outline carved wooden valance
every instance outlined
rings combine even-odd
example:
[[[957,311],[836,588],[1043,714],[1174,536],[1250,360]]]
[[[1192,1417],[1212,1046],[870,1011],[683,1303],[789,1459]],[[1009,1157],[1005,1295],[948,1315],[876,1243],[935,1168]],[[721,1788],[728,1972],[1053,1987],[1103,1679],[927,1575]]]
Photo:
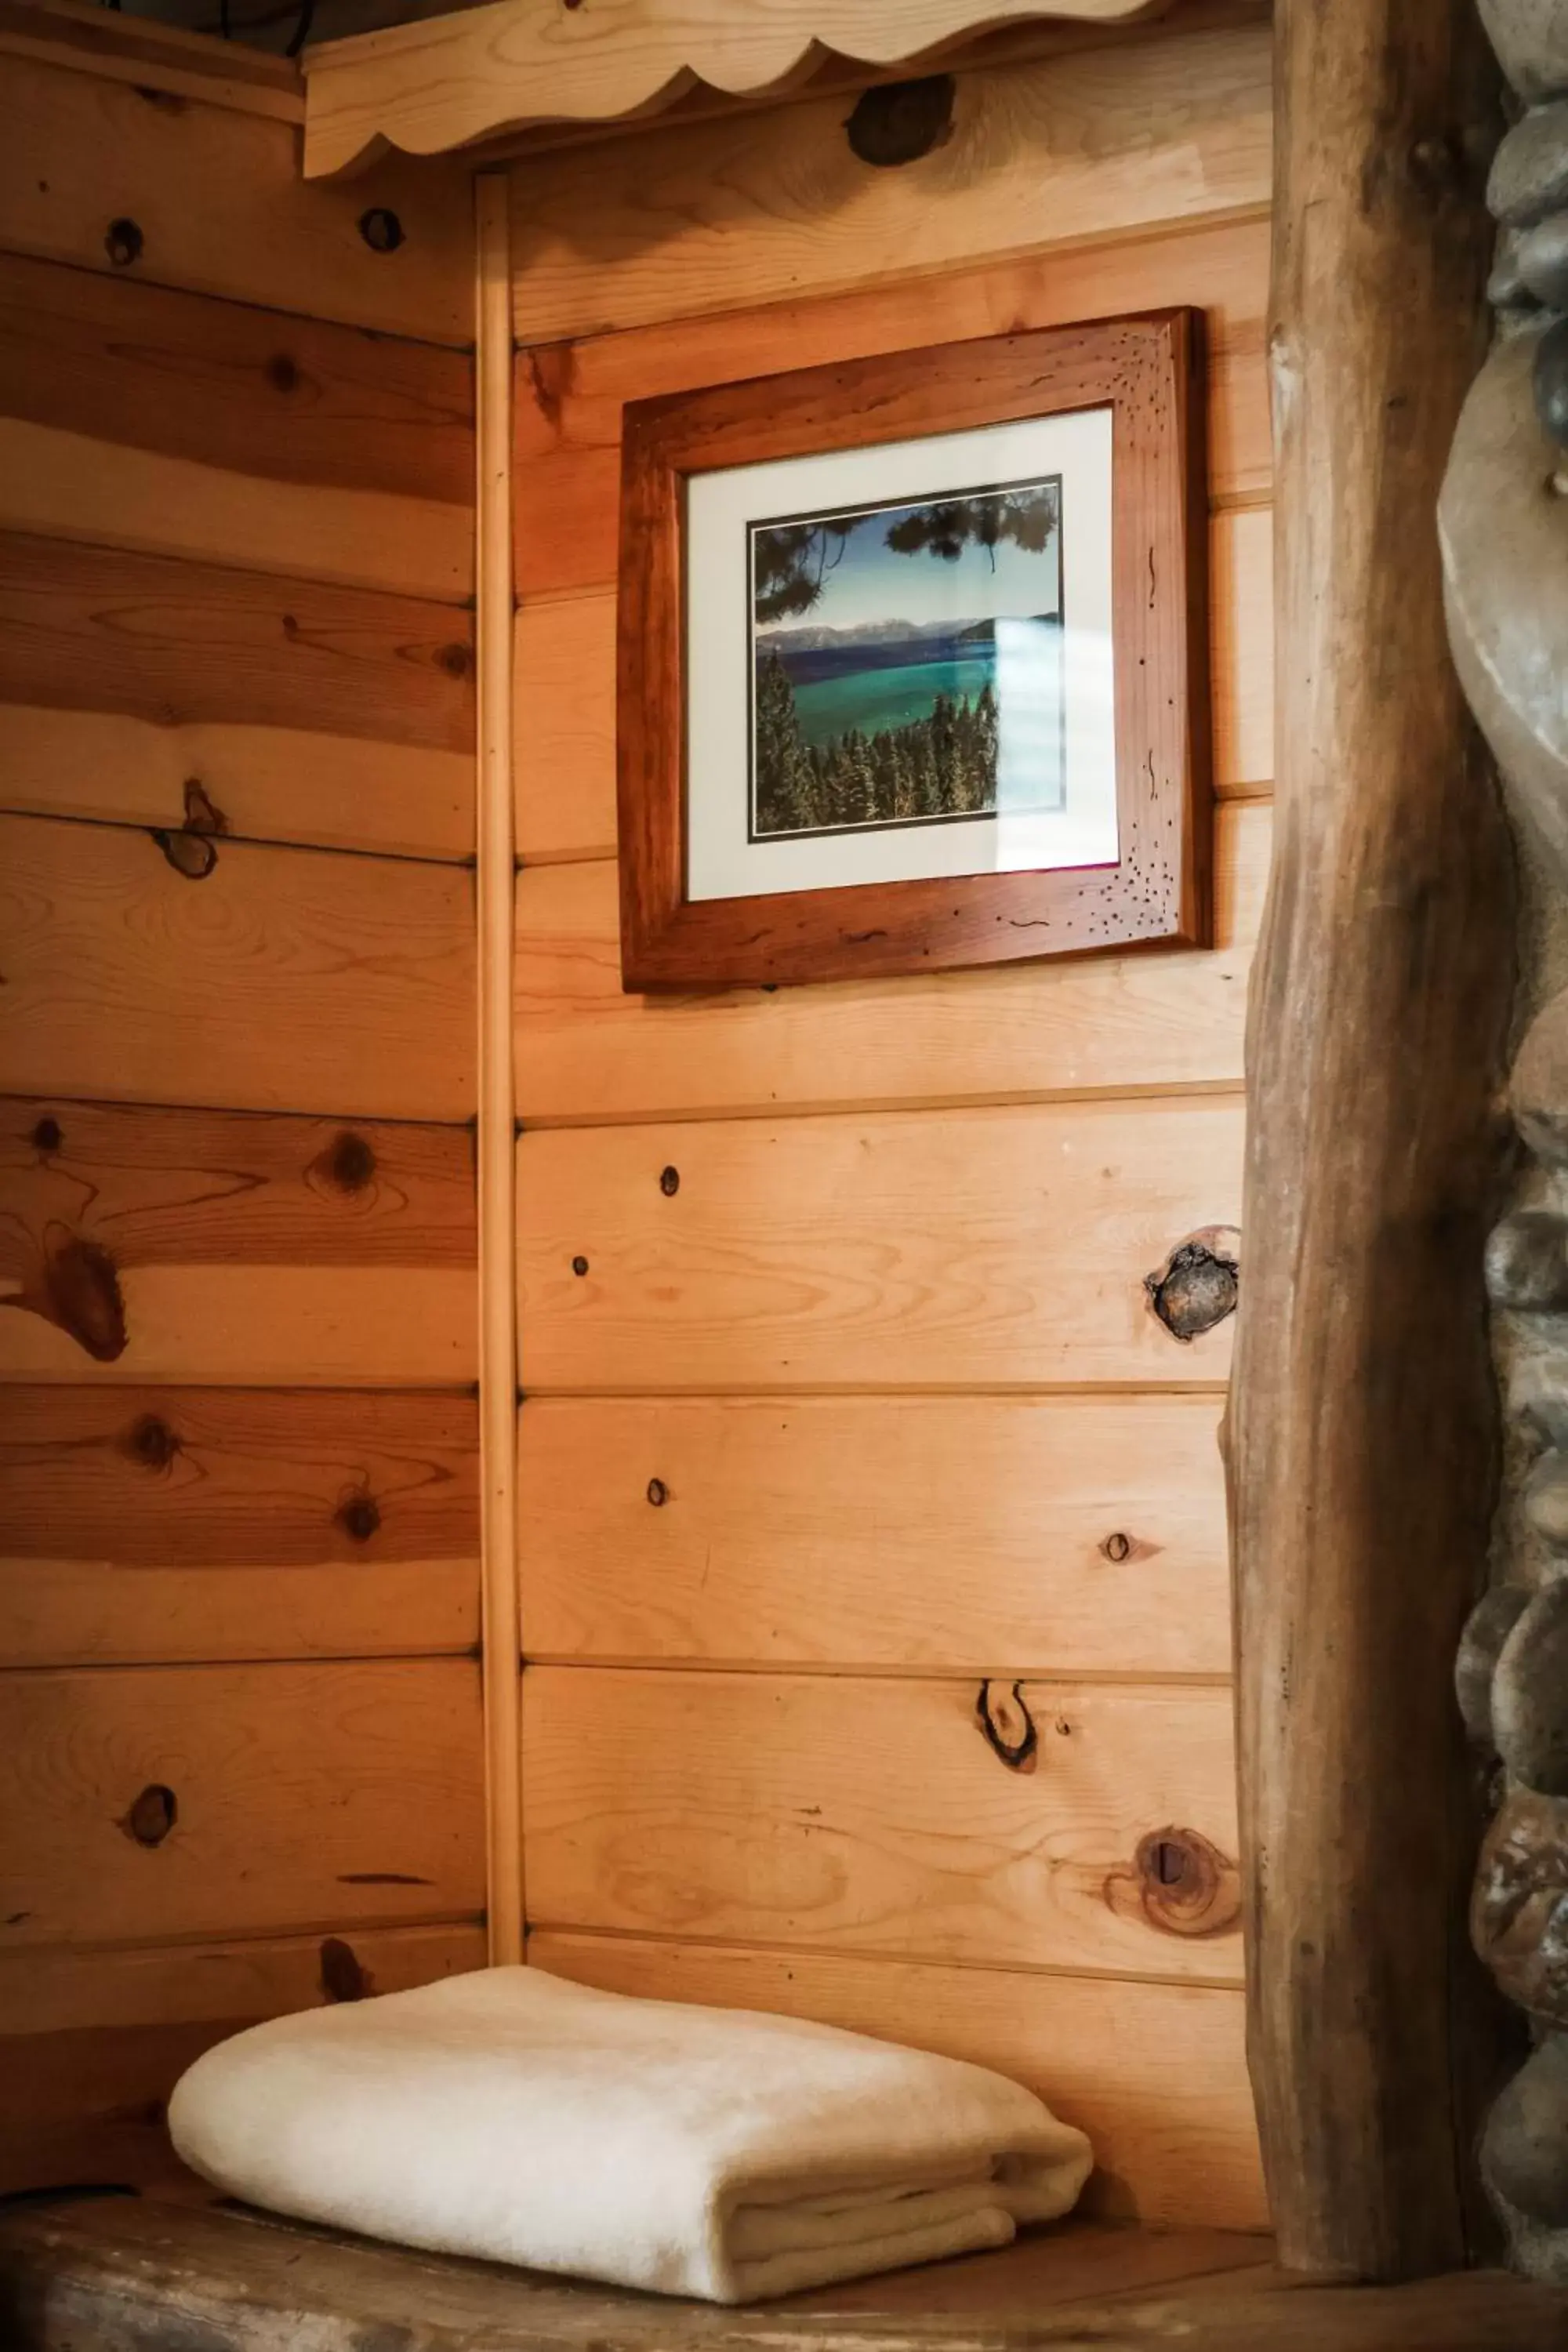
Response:
[[[787,89],[834,55],[878,69],[911,64],[960,38],[1032,22],[1118,25],[1161,14],[1168,0],[494,0],[492,5],[321,46],[307,54],[306,176],[324,176],[369,162],[386,146],[426,155],[544,124],[625,120],[658,112],[700,84],[734,99],[758,99]]]

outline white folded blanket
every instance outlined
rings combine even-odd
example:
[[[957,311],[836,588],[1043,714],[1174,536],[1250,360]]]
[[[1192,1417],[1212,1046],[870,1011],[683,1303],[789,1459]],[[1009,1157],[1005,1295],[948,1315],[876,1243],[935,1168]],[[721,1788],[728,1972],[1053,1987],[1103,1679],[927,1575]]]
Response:
[[[532,1968],[503,1968],[268,2021],[206,2053],[181,2079],[169,2107],[170,2132],[184,2161],[226,2193],[296,2217],[418,2247],[733,2304],[1011,2242],[1018,2223],[1057,2218],[1074,2204],[1092,2164],[1088,2141],[1022,2087],[980,2067],[780,2017],[626,1998],[574,1985]]]

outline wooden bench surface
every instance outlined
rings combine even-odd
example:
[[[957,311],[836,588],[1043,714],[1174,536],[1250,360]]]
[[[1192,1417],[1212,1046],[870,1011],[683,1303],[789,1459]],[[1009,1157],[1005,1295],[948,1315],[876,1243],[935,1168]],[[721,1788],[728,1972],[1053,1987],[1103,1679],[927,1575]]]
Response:
[[[741,2311],[623,2293],[343,2238],[237,2209],[171,2205],[123,2196],[17,2204],[0,2213],[0,2338],[8,2352],[1131,2352],[1179,2344],[1185,2352],[1560,2352],[1568,2339],[1568,2290],[1526,2286],[1495,2273],[1476,2273],[1393,2289],[1321,2288],[1293,2284],[1267,2263],[1268,2242],[1218,2231],[1146,2232],[1074,2223],[1028,2238],[1014,2249]]]

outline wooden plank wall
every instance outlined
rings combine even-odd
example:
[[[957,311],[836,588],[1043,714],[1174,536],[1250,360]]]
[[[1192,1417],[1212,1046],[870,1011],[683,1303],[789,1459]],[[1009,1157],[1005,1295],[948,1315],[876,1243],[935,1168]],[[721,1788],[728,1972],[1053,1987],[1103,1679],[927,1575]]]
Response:
[[[186,2062],[247,2020],[483,1962],[483,1769],[479,1707],[474,1159],[471,195],[466,173],[383,171],[344,191],[301,185],[293,128],[193,69],[174,96],[34,42],[0,70],[0,2189],[74,2180],[178,2182],[160,2129],[163,2100]],[[357,225],[374,205],[396,209],[402,243],[374,252]],[[97,54],[117,68],[118,20],[104,18]]]
[[[980,2058],[1032,2081],[1097,2139],[1101,2209],[1156,2221],[1260,2225],[1265,2213],[1244,2060],[1226,1538],[1216,1433],[1230,1334],[1178,1342],[1151,1316],[1143,1279],[1194,1230],[1238,1219],[1244,995],[1269,848],[1269,433],[1264,367],[1270,121],[1267,26],[1212,26],[959,79],[953,137],[919,163],[874,171],[850,156],[841,99],[620,138],[513,167],[517,281],[518,1076],[525,1879],[532,1958],[606,1987],[791,2010]],[[1220,908],[1214,951],[657,1003],[621,994],[616,930],[613,668],[618,443],[625,400],[850,355],[1173,302],[1201,304],[1208,320]],[[982,1696],[1003,1744],[1036,1734],[1026,1769],[1012,1770],[982,1732]]]

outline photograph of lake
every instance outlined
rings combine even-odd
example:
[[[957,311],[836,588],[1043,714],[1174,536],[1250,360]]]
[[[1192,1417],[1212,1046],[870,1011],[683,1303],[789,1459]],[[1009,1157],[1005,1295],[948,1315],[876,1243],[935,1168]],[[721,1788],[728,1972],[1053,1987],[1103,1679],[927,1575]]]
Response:
[[[752,629],[751,838],[754,841],[829,832],[927,824],[1062,807],[1066,785],[1060,475],[932,499],[752,523],[749,528]]]

